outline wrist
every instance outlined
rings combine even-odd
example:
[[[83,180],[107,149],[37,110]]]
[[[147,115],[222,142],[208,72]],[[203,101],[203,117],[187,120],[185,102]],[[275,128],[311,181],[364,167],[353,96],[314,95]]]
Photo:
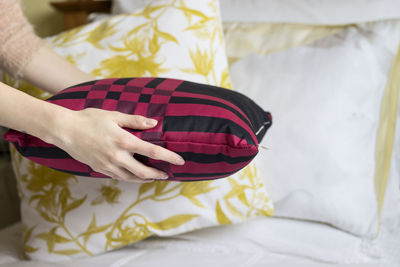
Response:
[[[68,142],[65,132],[70,128],[74,126],[74,114],[77,112],[33,97],[27,94],[10,87],[4,84],[0,83],[0,125],[29,134],[41,139],[46,142],[57,146],[61,146]]]
[[[46,142],[62,148],[64,147],[70,142],[66,134],[67,130],[71,128],[73,121],[74,113],[75,111],[52,104],[51,105],[53,106],[46,115],[43,116],[43,123],[39,127],[39,134],[41,139]]]

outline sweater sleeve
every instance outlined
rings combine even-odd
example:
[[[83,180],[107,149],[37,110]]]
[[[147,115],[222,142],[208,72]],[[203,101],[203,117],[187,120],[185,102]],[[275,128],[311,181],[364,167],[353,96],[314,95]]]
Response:
[[[27,20],[22,12],[20,0],[0,0],[0,68],[6,71],[15,77],[20,77],[25,65],[29,63],[36,51],[45,44],[40,38],[35,35],[32,27]]]

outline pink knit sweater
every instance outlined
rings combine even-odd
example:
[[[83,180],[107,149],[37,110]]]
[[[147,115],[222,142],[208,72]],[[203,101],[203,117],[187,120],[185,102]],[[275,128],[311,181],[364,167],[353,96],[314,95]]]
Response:
[[[32,27],[25,18],[21,9],[21,5],[20,0],[0,0],[0,68],[6,71],[15,77],[19,77],[24,67],[32,58],[34,54],[44,43],[41,39],[34,34]]]

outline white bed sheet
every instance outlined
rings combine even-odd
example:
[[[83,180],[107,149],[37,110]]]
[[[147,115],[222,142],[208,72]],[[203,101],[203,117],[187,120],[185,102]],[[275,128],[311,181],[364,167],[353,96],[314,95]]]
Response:
[[[86,259],[52,263],[25,261],[19,259],[21,249],[21,224],[17,223],[0,231],[0,267],[40,267],[54,266],[58,267],[71,266],[77,267],[90,266],[126,267],[130,266],[141,267],[172,266],[177,267],[196,266],[231,266],[250,267],[273,266],[330,266],[370,266],[400,266],[400,257],[396,255],[400,248],[400,230],[398,233],[388,232],[384,229],[380,238],[374,241],[368,241],[323,224],[279,218],[258,217],[243,224],[205,229],[168,238],[151,238],[121,249]]]

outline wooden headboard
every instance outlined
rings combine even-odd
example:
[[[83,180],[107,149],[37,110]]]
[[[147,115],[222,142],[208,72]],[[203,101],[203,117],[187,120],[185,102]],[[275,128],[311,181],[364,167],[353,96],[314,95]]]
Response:
[[[64,30],[68,30],[88,23],[88,17],[90,13],[110,13],[111,9],[112,1],[110,0],[69,0],[61,2],[51,2],[50,4],[57,10],[63,14]]]

